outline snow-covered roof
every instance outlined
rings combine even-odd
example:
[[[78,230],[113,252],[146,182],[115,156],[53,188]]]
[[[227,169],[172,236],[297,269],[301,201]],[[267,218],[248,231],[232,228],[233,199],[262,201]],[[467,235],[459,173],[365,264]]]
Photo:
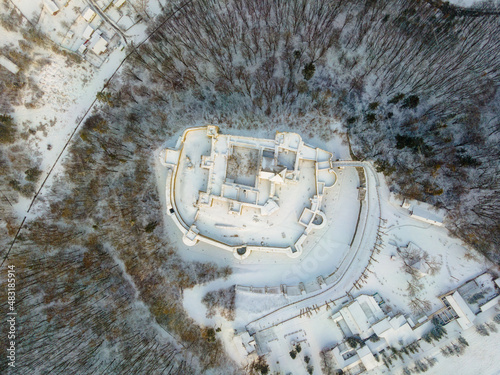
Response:
[[[488,310],[495,306],[498,306],[500,302],[500,295],[498,295],[486,303],[481,306],[480,305],[480,310],[483,312]]]
[[[344,343],[333,348],[332,353],[338,366],[345,371],[346,370],[354,367],[361,361],[359,356],[356,351],[352,349],[350,354],[346,353],[346,349],[341,351],[341,347],[346,345]]]
[[[93,46],[92,51],[98,55],[106,51],[108,42],[104,38],[100,37],[99,38],[95,45]]]
[[[247,331],[244,331],[243,333],[236,335],[233,337],[233,341],[236,345],[237,348],[240,353],[241,354],[246,357],[249,354],[255,351],[255,342],[253,338],[254,337],[251,337]]]
[[[233,343],[239,355],[243,358],[248,358],[248,356],[255,352],[255,342],[253,338],[249,334],[246,330],[243,333],[237,334],[233,336]]]
[[[0,56],[0,65],[7,69],[8,70],[12,73],[15,74],[19,71],[19,67],[14,63],[5,57],[1,55]]]
[[[379,364],[368,347],[364,346],[357,350],[357,353],[360,359],[367,371],[369,371],[373,369],[374,368],[379,366]]]
[[[78,48],[78,52],[82,54],[86,51],[87,47],[85,44],[83,44]]]
[[[360,295],[355,299],[360,303],[362,308],[370,321],[372,323],[381,319],[385,316],[385,315],[375,297],[371,295]]]
[[[443,226],[444,213],[431,205],[424,202],[415,201],[411,201],[411,204],[405,200],[404,207],[409,209],[411,216],[416,219],[439,226]]]
[[[402,315],[398,315],[392,318],[387,317],[373,325],[373,330],[375,334],[386,341],[388,345],[397,346],[400,340],[407,342],[417,339],[417,336],[408,322],[406,318]]]
[[[100,30],[96,30],[92,35],[88,43],[87,47],[92,50],[92,51],[98,55],[106,50],[106,47],[108,43],[105,39],[101,37],[102,32]]]
[[[487,273],[484,273],[469,281],[457,288],[457,291],[474,314],[480,313],[480,306],[484,304],[493,298],[498,294],[496,285],[491,274]]]
[[[419,272],[419,273],[421,277],[427,275],[429,271],[429,267],[425,261],[421,260],[418,261],[411,265],[412,268]]]
[[[368,295],[360,295],[353,301],[347,305],[341,308],[339,312],[331,317],[336,321],[343,320],[343,323],[350,332],[352,334],[356,334],[363,338],[369,337],[373,333],[372,324],[374,324],[385,316],[373,297]]]
[[[55,1],[49,0],[44,0],[44,4],[51,14],[54,15],[59,11],[59,7],[53,2]]]
[[[82,15],[84,19],[88,22],[91,22],[94,17],[95,17],[96,13],[91,8],[87,8]]]
[[[117,8],[118,8],[122,6],[125,2],[127,0],[117,0],[112,4]]]
[[[402,207],[406,209],[410,209],[412,205],[410,201],[407,199],[403,199],[401,206]]]
[[[374,332],[377,336],[381,336],[383,333],[392,328],[392,327],[389,321],[389,319],[391,318],[387,317],[374,324],[372,327],[374,331]]]
[[[420,246],[417,245],[413,242],[411,241],[410,240],[406,246],[400,246],[404,248],[405,248],[410,252],[414,250],[418,251],[422,250]]]
[[[84,39],[89,39],[94,32],[94,30],[89,24],[84,31],[83,34]]]
[[[277,174],[275,175],[269,179],[270,181],[275,183],[278,184],[282,184],[284,183],[284,179],[283,178],[280,174]]]
[[[464,330],[472,326],[472,322],[475,318],[475,314],[474,314],[460,294],[456,291],[451,295],[446,296],[447,301],[449,302],[451,306],[459,316],[457,320],[460,325],[461,325]]]
[[[355,301],[349,305],[345,308],[341,309],[340,313],[344,319],[344,320],[353,334],[362,334],[370,329],[371,325],[368,321],[367,317],[360,305],[358,301]]]

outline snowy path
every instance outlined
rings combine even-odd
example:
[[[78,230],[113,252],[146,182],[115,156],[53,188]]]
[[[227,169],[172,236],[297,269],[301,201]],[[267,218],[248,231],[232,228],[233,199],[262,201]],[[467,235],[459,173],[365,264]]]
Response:
[[[362,167],[366,170],[369,169],[372,175],[375,180],[375,186],[378,187],[380,186],[380,181],[377,173],[372,164],[368,162],[356,161],[343,160],[341,161],[337,161],[332,163],[333,167]]]

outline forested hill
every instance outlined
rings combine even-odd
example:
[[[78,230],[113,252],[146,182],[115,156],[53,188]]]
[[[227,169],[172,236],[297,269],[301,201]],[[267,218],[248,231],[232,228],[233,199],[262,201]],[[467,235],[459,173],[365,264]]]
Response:
[[[187,126],[217,122],[224,129],[285,129],[324,139],[334,136],[331,124],[341,122],[357,158],[372,160],[387,177],[392,190],[406,197],[427,201],[448,211],[447,227],[467,243],[500,264],[500,206],[499,189],[500,145],[500,19],[495,13],[472,14],[445,11],[441,4],[415,0],[197,0],[185,3],[172,17],[172,10],[181,5],[172,3],[150,28],[152,37],[139,47],[129,46],[130,55],[117,75],[97,98],[97,103],[64,154],[60,175],[40,195],[31,215],[21,227],[8,203],[1,202],[6,226],[1,227],[0,240],[5,246],[19,232],[15,245],[2,247],[23,274],[18,283],[18,356],[23,359],[21,373],[241,374],[241,370],[227,355],[213,328],[200,327],[183,311],[183,290],[230,274],[232,269],[211,263],[187,262],[180,257],[173,240],[165,235],[162,210],[154,168],[154,151]],[[21,158],[23,148],[12,139],[12,117],[1,116],[2,142],[11,145],[0,153],[1,182],[15,191],[32,197],[36,175]],[[26,183],[21,186],[8,182],[16,163],[23,161]],[[7,301],[7,288],[1,288],[0,297]],[[8,368],[4,358],[0,363],[0,372]]]
[[[225,2],[213,1],[191,2],[176,17],[160,20],[162,25],[149,44],[142,46],[130,70],[146,76],[163,89],[162,95],[181,94],[188,96],[177,106],[195,108],[201,113],[215,113],[230,124],[238,115],[257,127],[256,122],[278,117],[300,125],[301,118],[334,118],[343,122],[358,157],[374,160],[379,170],[387,175],[394,191],[406,197],[427,201],[448,211],[448,228],[467,243],[498,262],[500,205],[498,195],[499,142],[499,97],[497,93],[500,71],[500,17],[492,11],[471,14],[445,3],[413,0],[351,1],[253,1],[233,0]],[[321,136],[328,136],[328,129],[313,121],[306,131]],[[136,77],[130,84],[141,86]]]

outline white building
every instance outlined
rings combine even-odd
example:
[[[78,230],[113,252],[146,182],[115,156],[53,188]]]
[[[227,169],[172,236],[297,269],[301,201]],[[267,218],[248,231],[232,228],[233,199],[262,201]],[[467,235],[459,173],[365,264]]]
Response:
[[[82,16],[86,21],[90,23],[96,16],[95,10],[94,12],[89,6],[88,8],[86,8],[82,15]]]
[[[488,273],[484,273],[440,297],[444,304],[455,312],[459,325],[464,329],[472,327],[477,315],[482,312],[486,311],[498,305],[500,301],[500,279],[494,280],[492,275]]]
[[[113,4],[115,6],[113,7],[119,8],[127,1],[125,0],[115,0]]]
[[[399,314],[393,317],[387,316],[381,309],[374,296],[360,295],[351,302],[345,305],[337,312],[332,315],[331,319],[335,321],[343,332],[346,339],[331,349],[338,367],[345,372],[358,373],[380,366],[382,362],[377,361],[375,356],[389,347],[401,347],[401,342],[405,345],[418,339],[419,335],[413,329],[409,322],[403,315]],[[360,343],[353,347],[347,342],[354,337]]]
[[[84,39],[89,40],[92,35],[94,32],[94,30],[89,24],[84,31],[83,34]]]
[[[250,334],[246,331],[243,332],[239,334],[235,334],[233,338],[233,343],[235,344],[238,351],[243,357],[247,357],[249,355],[253,353],[255,353],[255,341],[253,337],[249,335]]]
[[[418,201],[405,199],[402,204],[402,207],[408,209],[411,217],[424,222],[438,226],[444,226],[443,222],[445,213],[441,210],[439,210],[427,203]]]
[[[331,319],[336,322],[347,337],[355,335],[360,337],[361,339],[365,339],[369,337],[374,333],[372,325],[384,318],[385,314],[372,296],[365,295],[361,295],[340,309],[337,313],[332,315]]]
[[[107,47],[108,41],[107,41],[103,38],[100,36],[96,43],[92,46],[92,50],[95,54],[99,55],[107,50]]]
[[[96,30],[90,35],[92,35],[90,39],[85,43],[85,47],[92,51],[97,55],[98,55],[106,51],[107,47],[108,41],[101,36],[102,32],[100,30]]]
[[[445,297],[448,302],[456,313],[457,313],[459,317],[457,321],[464,330],[471,327],[475,318],[475,315],[462,297],[457,290],[452,294],[448,295]]]
[[[44,0],[44,4],[46,9],[53,15],[56,15],[59,11],[60,10],[56,3],[54,1],[50,0]]]
[[[83,44],[78,48],[78,52],[81,54],[84,54],[87,49],[87,46],[84,44]]]
[[[394,355],[398,350],[408,354],[408,350],[412,352],[421,345],[419,341],[435,328],[435,323],[444,325],[456,319],[458,323],[453,328],[467,329],[473,325],[477,315],[498,306],[500,300],[499,279],[494,280],[491,274],[485,273],[442,296],[445,306],[437,311],[429,317],[425,316],[421,317],[416,324],[410,319],[401,314],[391,315],[385,313],[381,308],[384,302],[378,294],[370,295],[360,295],[353,299],[349,296],[336,300],[322,306],[314,306],[314,315],[302,314],[273,325],[248,324],[247,328],[251,335],[242,335],[236,339],[241,353],[254,353],[253,348],[258,355],[266,356],[274,371],[285,373],[305,373],[300,367],[300,363],[291,359],[290,351],[299,343],[303,349],[314,348],[315,335],[329,344],[320,346],[325,359],[335,368],[351,375],[359,374],[384,365],[385,359]],[[248,347],[244,342],[252,342],[252,347]]]
[[[371,370],[379,366],[380,364],[375,358],[372,352],[366,345],[355,349],[351,348],[345,343],[336,346],[332,349],[332,353],[339,368],[345,372],[354,373],[359,373]]]

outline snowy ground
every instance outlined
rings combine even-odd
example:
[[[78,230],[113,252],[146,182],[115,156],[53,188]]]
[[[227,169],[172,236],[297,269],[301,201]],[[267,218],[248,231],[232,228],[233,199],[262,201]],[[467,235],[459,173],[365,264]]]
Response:
[[[440,270],[436,275],[428,275],[420,279],[424,286],[425,291],[423,293],[432,305],[432,311],[442,304],[436,297],[454,288],[464,282],[484,272],[492,265],[483,258],[466,256],[470,251],[463,247],[459,240],[449,237],[446,229],[415,220],[409,216],[408,211],[403,209],[389,198],[388,190],[384,187],[381,191],[382,209],[382,217],[386,220],[384,231],[386,235],[384,245],[379,254],[375,255],[375,262],[370,269],[374,273],[370,273],[366,283],[360,291],[367,294],[378,292],[382,294],[387,303],[399,311],[406,313],[411,313],[408,307],[409,298],[405,289],[408,282],[411,278],[402,269],[402,260],[397,254],[396,246],[402,246],[411,241],[442,263]]]
[[[462,330],[455,320],[446,326],[447,332],[447,336],[437,343],[428,344],[421,341],[421,350],[413,356],[411,360],[406,357],[404,362],[400,360],[394,362],[390,369],[383,366],[366,373],[370,375],[393,374],[400,374],[405,367],[411,369],[413,368],[416,360],[424,358],[435,358],[438,362],[424,374],[432,375],[453,374],[469,374],[496,375],[500,373],[498,361],[498,341],[500,338],[500,329],[496,332],[490,331],[488,336],[483,336],[478,333],[474,326],[466,330]],[[459,335],[466,339],[469,345],[461,355],[452,355],[447,357],[442,354],[441,348],[456,343]],[[498,307],[481,315],[478,319],[478,324],[483,323],[488,323],[499,328],[499,326],[492,322],[492,317],[500,312]]]
[[[175,200],[178,213],[188,225],[194,222],[201,234],[230,245],[245,245],[286,247],[293,246],[304,231],[304,226],[299,224],[299,218],[304,208],[312,206],[310,201],[316,193],[315,176],[315,165],[313,161],[301,160],[299,165],[300,175],[298,183],[283,184],[276,187],[277,202],[280,207],[278,211],[269,216],[262,216],[260,209],[246,206],[239,215],[229,214],[230,202],[215,199],[209,207],[197,205],[200,191],[206,191],[216,196],[221,195],[221,186],[227,177],[226,167],[226,135],[219,136],[214,146],[221,154],[215,154],[214,171],[211,175],[201,165],[202,156],[210,154],[211,142],[204,129],[188,132],[179,158],[175,181]],[[358,180],[356,172],[352,168],[345,170],[337,169],[338,183],[332,187],[325,188],[321,208],[326,218],[325,227],[312,231],[304,244],[305,249],[317,248],[316,252],[328,253],[328,257],[332,263],[338,263],[345,255],[346,245],[350,243],[354,234],[359,214],[359,205],[357,188]],[[257,169],[251,172],[252,185],[258,192],[259,205],[263,205],[269,198],[270,184],[268,180],[256,179]],[[266,257],[276,263],[277,256],[272,255],[264,257],[252,254],[245,264],[265,261]],[[259,142],[274,146],[274,141],[266,139]],[[326,276],[333,271],[327,268]]]
[[[35,106],[28,105],[31,99],[29,92],[23,94],[23,104],[14,107],[14,113],[11,114],[18,125],[20,133],[29,135],[27,139],[29,151],[39,163],[42,173],[39,179],[37,189],[50,171],[53,165],[57,165],[51,176],[56,175],[61,166],[56,162],[70,136],[94,101],[98,92],[102,90],[103,86],[119,66],[125,56],[125,51],[122,47],[110,49],[99,68],[85,61],[80,64],[68,64],[66,58],[49,50],[36,47],[34,53],[37,59],[47,59],[49,63],[40,67],[34,65],[26,71],[26,76],[30,76],[43,93]],[[15,0],[14,3],[23,14],[34,23],[38,22],[40,29],[54,41],[63,45],[68,44],[67,33],[70,27],[87,24],[80,15],[87,5],[84,1],[71,2],[70,6],[61,6],[61,11],[55,16],[49,14],[42,1]],[[144,23],[138,23],[128,31],[128,40],[137,44],[146,37]],[[5,32],[0,39],[1,45],[17,45],[22,36],[19,32]],[[32,199],[21,197],[14,208],[20,218],[25,215]],[[154,0],[149,3],[149,14],[153,16],[161,11],[158,1]],[[120,8],[121,13],[133,10],[133,5],[127,2],[126,8]],[[81,38],[74,29],[75,35],[72,40]],[[113,28],[100,22],[99,27]],[[45,187],[50,186],[50,179]],[[68,18],[63,17],[67,12]]]
[[[319,355],[321,350],[332,347],[344,339],[343,333],[335,323],[329,318],[332,314],[330,309],[320,308],[318,312],[314,312],[308,317],[304,315],[259,333],[260,345],[270,351],[267,360],[278,373],[301,375],[307,373],[307,365],[304,359],[306,355],[311,359],[309,363],[314,367],[314,374],[321,374],[321,359]],[[367,374],[377,375],[384,374],[401,374],[404,368],[413,369],[417,360],[435,358],[438,362],[426,373],[433,374],[482,374],[489,375],[498,374],[498,364],[492,359],[496,354],[496,346],[500,333],[491,331],[489,336],[482,336],[472,327],[463,331],[455,320],[446,326],[447,336],[440,340],[429,344],[422,340],[419,342],[420,348],[418,352],[410,355],[404,355],[402,360],[393,360],[392,364],[389,369],[382,365],[375,369],[367,372]],[[447,357],[442,354],[441,348],[457,343],[459,335],[465,338],[469,345],[464,351],[465,355],[454,355]],[[492,321],[493,316],[500,312],[498,308],[483,314],[478,318],[478,323],[489,323],[495,327],[499,327]],[[299,342],[302,349],[295,359],[291,358],[289,353]],[[336,301],[337,305],[343,301]]]
[[[39,182],[43,181],[58,157],[76,126],[95,99],[96,93],[102,90],[104,84],[118,66],[126,54],[122,51],[115,51],[108,60],[99,70],[85,62],[78,66],[67,66],[63,57],[56,55],[50,57],[51,62],[40,69],[37,73],[33,72],[35,79],[44,92],[41,101],[41,105],[36,108],[27,108],[23,105],[15,107],[14,118],[21,127],[20,132],[25,133],[31,130],[35,133],[28,139],[31,151],[35,153],[40,161],[40,168],[43,172],[40,178]],[[20,215],[27,211],[30,201],[26,199],[20,201],[15,208]]]
[[[249,273],[248,276],[243,276],[237,283],[244,285],[266,285],[259,281],[267,279],[267,285],[277,285],[281,283],[291,282],[298,279],[290,274],[290,264],[297,264],[310,253],[304,254],[302,258],[295,260],[289,258],[285,255],[277,257],[271,254],[259,253],[253,253],[243,262],[238,262],[231,253],[200,243],[193,247],[188,247],[182,243],[182,237],[175,226],[169,225],[171,219],[165,215],[166,229],[168,236],[180,251],[181,255],[188,260],[195,260],[212,261],[222,265],[233,265],[244,270],[242,274]],[[327,194],[327,201],[332,202],[337,200],[340,195],[350,194],[348,201],[357,205],[357,193],[358,179],[355,170],[346,170],[339,172],[339,182]],[[344,216],[340,216],[336,223],[339,227],[337,240],[339,244],[336,249],[341,249],[341,244],[349,243],[352,238],[352,225],[360,205],[351,206],[346,205],[345,201],[338,201],[342,208],[347,211]],[[306,143],[314,145],[332,152],[339,158],[348,158],[348,153],[347,147],[343,146],[340,139],[336,139],[326,144],[313,139],[303,139]],[[165,171],[157,162],[158,190],[164,206],[165,182]],[[264,138],[274,138],[274,133],[262,131],[244,132],[231,130],[231,133]],[[323,270],[318,268],[318,272],[305,270],[314,277],[325,272],[331,273],[332,268],[325,264]],[[171,138],[166,147],[174,147],[180,132]],[[319,231],[315,236],[324,236],[324,231]],[[312,236],[311,241],[318,241],[317,237]],[[267,264],[267,270],[262,268],[262,264]],[[262,271],[261,276],[255,276],[258,271]],[[222,131],[227,133],[229,131],[223,127]],[[314,267],[322,267],[323,265],[318,264]],[[192,124],[194,126],[207,124]],[[297,270],[297,272],[303,273],[305,271]],[[280,131],[285,129],[275,129]]]
[[[284,373],[303,374],[307,369],[302,354],[292,363],[288,353],[291,349],[291,331],[300,336],[292,341],[304,340],[304,353],[310,356],[316,373],[320,373],[319,351],[335,341],[335,335],[327,329],[331,322],[323,308],[310,319],[298,318],[304,311],[344,297],[346,292],[361,275],[370,254],[368,241],[361,252],[365,257],[356,256],[342,278],[331,287],[327,285],[304,295],[296,296],[238,291],[236,299],[236,319],[231,323],[219,316],[209,319],[205,316],[206,310],[201,300],[206,292],[234,285],[263,286],[295,285],[300,282],[307,283],[315,282],[317,276],[325,276],[335,270],[335,253],[317,253],[294,264],[289,259],[270,257],[265,254],[239,263],[231,255],[207,246],[185,247],[180,241],[180,233],[176,238],[174,229],[170,237],[175,241],[185,258],[208,260],[233,266],[233,274],[227,281],[219,280],[184,292],[184,306],[191,316],[201,324],[222,327],[221,335],[229,352],[238,360],[244,363],[245,359],[237,354],[232,341],[232,332],[247,329],[251,331],[265,329],[277,336],[272,352],[272,362]],[[396,247],[406,245],[411,241],[435,258],[441,265],[436,275],[427,275],[420,279],[423,287],[420,295],[431,303],[427,315],[442,307],[442,303],[437,297],[489,269],[493,266],[478,256],[473,256],[458,240],[450,237],[446,229],[425,223],[410,217],[408,210],[402,208],[390,194],[382,176],[379,176],[380,187],[376,196],[380,201],[381,228],[383,241],[379,252],[375,252],[361,289],[352,289],[352,295],[379,293],[384,299],[388,310],[395,313],[400,312],[417,319],[420,314],[414,313],[408,306],[410,299],[405,289],[410,277],[403,269]],[[438,359],[438,364],[431,370],[438,375],[453,360],[442,356],[437,347],[428,347],[422,356],[432,355]],[[340,175],[340,186],[350,190],[358,184],[354,168],[346,167]],[[349,230],[340,226],[318,235],[330,238],[330,249],[346,246],[345,240],[337,246],[334,240],[337,234],[341,237]],[[490,342],[498,334],[494,333],[489,337],[481,337],[471,328],[462,335],[471,343],[470,352],[479,350],[473,343],[483,340]],[[353,207],[339,205],[337,214],[341,223]],[[458,337],[458,324],[450,322],[450,343]],[[485,363],[481,366],[485,374],[494,374],[495,365]],[[345,147],[338,140],[331,143],[341,155],[346,153]],[[396,363],[390,373],[398,373],[411,363]],[[369,215],[368,224],[378,222],[378,215]],[[368,185],[374,187],[376,179],[368,173]],[[347,191],[340,189],[337,193],[340,202]],[[389,373],[383,365],[373,373]]]
[[[335,208],[337,212],[333,212],[333,219],[329,226],[319,230],[313,234],[306,244],[307,249],[300,259],[291,259],[286,256],[261,253],[254,253],[244,261],[237,261],[230,253],[202,243],[192,247],[187,247],[182,243],[181,236],[176,227],[168,224],[172,220],[165,214],[166,229],[168,236],[178,249],[183,257],[188,260],[195,260],[212,261],[222,265],[233,265],[234,276],[228,281],[228,285],[233,284],[253,286],[278,286],[282,284],[292,285],[297,283],[314,281],[319,276],[326,277],[336,270],[340,261],[346,257],[356,224],[359,211],[359,204],[357,197],[358,176],[353,167],[338,171],[339,181],[325,196],[325,209]],[[324,147],[330,151],[335,151],[338,156],[346,158],[347,149],[338,139]],[[164,172],[161,167],[157,166],[160,197],[164,202]],[[310,144],[315,144],[313,140],[305,140]],[[176,143],[174,138],[170,143]]]
[[[201,324],[221,326],[226,349],[238,360],[242,360],[232,348],[232,334],[234,329],[241,330],[251,322],[268,314],[259,324],[273,326],[299,314],[301,310],[344,296],[346,292],[360,276],[366,264],[357,257],[335,287],[327,290],[320,289],[302,296],[289,296],[243,292],[237,294],[237,313],[234,323],[217,316],[208,320],[201,298],[209,291],[227,287],[233,284],[258,287],[314,283],[317,277],[331,274],[348,252],[358,208],[355,204],[359,180],[353,167],[338,172],[339,180],[336,186],[324,196],[325,210],[337,210],[334,220],[328,227],[311,236],[305,246],[310,249],[297,259],[267,254],[252,254],[246,261],[238,262],[232,254],[204,244],[189,248],[184,245],[176,226],[168,224],[170,219],[165,215],[167,235],[185,260],[212,261],[220,265],[232,265],[233,275],[227,280],[220,280],[184,291],[184,305],[192,317]],[[439,274],[426,276],[421,280],[424,286],[423,294],[432,304],[430,312],[440,307],[441,303],[436,297],[484,271],[492,266],[478,257],[471,257],[459,241],[450,237],[445,229],[420,222],[410,217],[407,211],[390,202],[388,190],[380,177],[381,216],[383,220],[384,243],[371,266],[363,288],[355,293],[371,294],[378,292],[393,310],[410,314],[405,286],[409,278],[403,271],[395,249],[412,241],[440,261],[442,265]],[[113,73],[125,56],[124,50],[115,49],[99,69],[85,62],[78,66],[68,66],[64,57],[46,51],[50,63],[28,72],[43,92],[39,105],[30,109],[23,104],[16,106],[13,116],[23,134],[32,131],[27,141],[31,151],[39,159],[42,172],[41,183],[55,163],[68,139],[106,81]],[[308,354],[319,372],[319,350],[335,341],[335,335],[327,330],[330,324],[326,312],[317,314],[313,319],[293,319],[286,325],[278,325],[279,340],[273,350],[283,372],[304,373],[303,355]],[[500,333],[492,333],[486,337],[481,336],[472,328],[461,334],[471,343],[464,356],[443,357],[437,347],[427,349],[424,355],[434,355],[440,362],[427,373],[433,374],[452,373],[498,374],[498,364],[493,360]],[[331,151],[338,159],[350,159],[347,147],[337,138],[326,143],[320,139],[304,139],[307,143]],[[290,363],[288,354],[290,342],[281,342],[288,333],[297,331],[294,336],[286,336],[291,340],[306,340],[300,358]],[[42,11],[27,0],[14,0],[29,18],[38,19]],[[230,129],[232,133],[273,139],[275,133],[261,129],[250,132]],[[2,45],[17,44],[19,33],[4,32],[0,41]],[[14,208],[22,218],[26,213],[30,200],[21,198]],[[128,30],[128,36],[137,41],[144,39],[144,27]],[[67,35],[60,22],[51,24],[45,14],[42,21],[55,27],[54,36]],[[153,14],[160,11],[159,2],[151,2],[145,11]],[[449,330],[451,341],[458,335],[458,328],[452,323]],[[470,6],[477,2],[470,0],[453,0],[458,5]],[[130,26],[130,21],[115,14],[116,22]],[[159,170],[158,177],[160,195],[163,200],[162,177]],[[406,364],[399,364],[390,370],[399,372]],[[374,374],[390,372],[381,367]],[[368,226],[374,226],[375,217],[371,217]],[[59,164],[53,173],[58,174]],[[176,142],[174,137],[168,146]]]
[[[241,330],[251,322],[268,314],[259,324],[277,327],[273,334],[279,337],[272,349],[275,361],[279,361],[281,372],[305,373],[304,355],[310,355],[315,367],[315,373],[319,373],[319,351],[339,339],[325,309],[312,318],[295,318],[284,324],[277,324],[300,313],[303,309],[342,297],[360,275],[366,264],[356,259],[339,284],[333,288],[295,297],[278,294],[262,294],[238,291],[236,321],[230,322],[218,316],[208,319],[201,299],[209,291],[234,285],[263,286],[295,285],[314,282],[318,276],[329,276],[348,252],[358,208],[355,204],[359,180],[353,167],[338,172],[339,180],[336,186],[324,196],[325,210],[337,210],[334,220],[328,227],[312,235],[304,245],[310,250],[297,259],[267,254],[252,254],[245,262],[238,262],[231,254],[202,243],[191,248],[184,245],[177,229],[165,214],[167,235],[185,260],[212,261],[220,265],[232,265],[233,275],[227,280],[219,280],[184,291],[184,306],[193,318],[202,324],[222,327],[221,335],[228,351],[238,361],[242,360],[233,348],[232,335],[234,329]],[[423,295],[433,304],[429,312],[439,309],[441,303],[436,297],[485,271],[492,265],[478,257],[471,257],[458,240],[449,237],[446,229],[423,223],[410,217],[407,211],[390,202],[388,190],[381,177],[381,216],[383,220],[384,243],[371,266],[363,288],[354,293],[372,294],[378,292],[393,310],[412,315],[405,286],[410,277],[403,270],[395,248],[412,241],[440,261],[442,265],[439,274],[426,276],[421,280],[424,286]],[[119,48],[112,52],[100,68],[85,62],[77,66],[68,66],[64,57],[46,51],[50,64],[27,71],[44,93],[35,108],[28,108],[24,103],[16,107],[13,115],[21,133],[32,133],[27,140],[30,150],[39,160],[43,173],[39,181],[43,181],[56,161],[73,131],[107,80],[111,76],[125,56],[125,52]],[[435,356],[439,363],[427,374],[498,374],[497,349],[500,332],[491,332],[489,336],[481,336],[472,328],[461,333],[456,323],[451,323],[448,327],[449,338],[439,342],[441,346],[456,339],[460,332],[470,345],[463,356],[443,357],[438,346],[428,346],[420,356]],[[41,0],[36,7],[29,0],[13,0],[28,18],[42,22],[45,33],[69,47],[74,45],[66,40],[68,28],[63,24],[63,11],[56,19],[42,12]],[[337,138],[326,143],[322,140],[305,138],[305,142],[333,152],[338,159],[349,159],[348,148]],[[125,12],[113,11],[111,18],[127,29],[134,24]],[[267,138],[274,138],[274,132],[261,129],[250,132],[230,129],[236,134]],[[296,342],[303,340],[303,351],[295,361],[291,361],[288,354],[292,340]],[[2,32],[1,45],[17,44],[21,35],[13,32]],[[127,30],[127,36],[137,42],[144,38],[144,26]],[[381,367],[372,374],[399,373],[404,366],[411,366],[411,362],[397,364],[389,370]],[[26,214],[30,200],[21,198],[14,208],[21,218]],[[144,11],[152,16],[160,11],[159,1],[151,1]],[[473,0],[451,0],[455,5],[474,6],[480,2]],[[81,31],[83,27],[80,18],[70,25]],[[159,170],[158,176],[160,195],[163,199],[162,176]],[[66,12],[78,13],[72,3]],[[489,322],[492,316],[486,314],[481,319]],[[56,175],[61,165],[52,172]],[[80,2],[82,10],[86,3]]]

